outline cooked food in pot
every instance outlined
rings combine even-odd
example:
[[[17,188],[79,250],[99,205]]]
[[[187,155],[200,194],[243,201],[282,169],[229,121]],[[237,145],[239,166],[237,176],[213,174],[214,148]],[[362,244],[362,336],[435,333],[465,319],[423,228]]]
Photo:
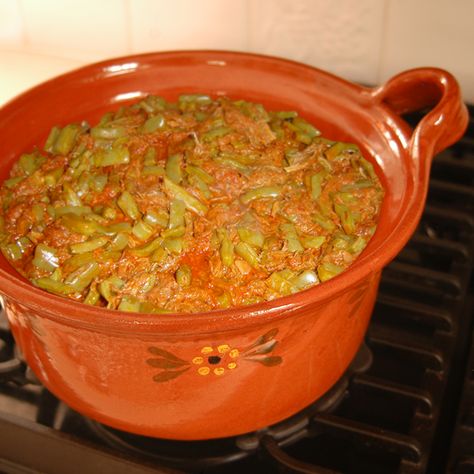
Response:
[[[262,105],[228,98],[212,99],[207,95],[188,94],[171,103],[152,95],[133,105],[106,114],[93,128],[84,122],[52,128],[43,148],[21,156],[0,189],[2,252],[12,265],[38,288],[88,304],[127,311],[150,312],[195,312],[263,302],[303,290],[332,278],[348,267],[364,248],[374,232],[384,193],[374,169],[355,145],[323,138],[318,130],[293,111],[267,111]]]

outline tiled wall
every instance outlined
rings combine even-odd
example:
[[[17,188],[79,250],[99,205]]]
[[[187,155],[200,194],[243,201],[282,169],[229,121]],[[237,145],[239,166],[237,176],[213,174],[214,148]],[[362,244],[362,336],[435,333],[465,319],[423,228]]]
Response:
[[[80,64],[108,57],[143,51],[208,48],[252,51],[288,57],[315,65],[352,80],[375,84],[404,69],[429,65],[448,69],[460,79],[467,100],[474,102],[474,0],[0,0],[0,84],[9,75],[24,72],[26,85]],[[48,68],[29,74],[28,69],[49,60]]]

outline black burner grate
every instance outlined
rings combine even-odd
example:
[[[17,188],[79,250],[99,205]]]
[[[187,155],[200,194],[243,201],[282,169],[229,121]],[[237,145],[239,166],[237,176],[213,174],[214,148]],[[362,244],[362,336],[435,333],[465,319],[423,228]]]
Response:
[[[416,234],[396,259],[384,271],[376,306],[367,337],[367,343],[373,355],[373,363],[367,371],[353,374],[343,391],[344,395],[330,412],[309,411],[286,432],[272,430],[231,440],[232,450],[237,445],[246,454],[221,462],[226,453],[218,445],[226,442],[217,441],[204,457],[212,459],[209,463],[175,461],[180,448],[163,451],[167,444],[152,446],[155,456],[135,450],[124,450],[110,440],[116,436],[123,441],[121,434],[91,423],[67,408],[41,387],[31,383],[32,377],[14,356],[11,336],[0,322],[0,472],[93,473],[168,473],[197,472],[209,474],[230,473],[314,473],[415,474],[450,471],[462,474],[471,472],[474,464],[473,447],[474,420],[473,416],[474,360],[467,367],[470,339],[473,327],[472,306],[474,287],[471,276],[474,250],[474,124],[471,120],[467,134],[460,142],[435,158],[427,205]],[[202,458],[201,443],[188,443]],[[107,443],[97,433],[104,429],[109,436]]]
[[[448,466],[448,472],[455,474],[472,474],[474,471],[474,337],[471,343],[471,352],[465,376],[462,396],[454,433],[452,439],[451,447]],[[474,312],[474,299],[470,308],[471,313]]]

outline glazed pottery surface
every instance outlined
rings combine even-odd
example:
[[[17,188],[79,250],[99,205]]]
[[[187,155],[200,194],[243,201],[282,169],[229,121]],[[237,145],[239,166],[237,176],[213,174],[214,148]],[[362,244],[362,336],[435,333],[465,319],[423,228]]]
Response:
[[[117,428],[144,435],[176,439],[198,439],[230,436],[262,428],[297,412],[325,393],[344,372],[360,345],[369,321],[382,269],[406,243],[416,227],[424,205],[432,156],[461,137],[467,124],[467,115],[456,80],[442,69],[426,68],[404,72],[377,88],[363,88],[311,67],[281,59],[249,54],[218,51],[187,51],[148,54],[110,60],[82,68],[35,87],[0,109],[0,180],[5,180],[18,154],[42,145],[51,127],[81,120],[94,124],[104,112],[119,108],[153,92],[174,101],[179,94],[196,92],[260,102],[270,109],[294,110],[321,130],[328,138],[356,143],[374,165],[386,191],[377,231],[364,252],[346,272],[327,282],[300,293],[270,302],[208,313],[149,315],[113,311],[89,306],[51,295],[34,287],[16,273],[1,255],[0,260],[0,287],[12,331],[29,365],[46,387],[73,408],[90,417]],[[433,107],[414,131],[397,115],[429,106]]]

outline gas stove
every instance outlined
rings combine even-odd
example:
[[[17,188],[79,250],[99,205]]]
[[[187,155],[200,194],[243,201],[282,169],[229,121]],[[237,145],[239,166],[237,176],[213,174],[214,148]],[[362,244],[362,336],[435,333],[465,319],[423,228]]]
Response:
[[[0,471],[8,473],[128,473],[208,474],[231,473],[389,473],[412,474],[447,472],[463,474],[474,471],[474,341],[472,335],[474,324],[474,281],[472,273],[474,254],[474,121],[472,117],[467,133],[459,142],[434,159],[427,205],[415,235],[394,261],[384,270],[375,309],[365,342],[347,372],[324,397],[289,419],[254,433],[218,440],[186,442],[153,439],[120,432],[83,417],[66,406],[40,385],[17,351],[4,315],[0,315]],[[419,117],[413,114],[406,120],[416,122]]]

